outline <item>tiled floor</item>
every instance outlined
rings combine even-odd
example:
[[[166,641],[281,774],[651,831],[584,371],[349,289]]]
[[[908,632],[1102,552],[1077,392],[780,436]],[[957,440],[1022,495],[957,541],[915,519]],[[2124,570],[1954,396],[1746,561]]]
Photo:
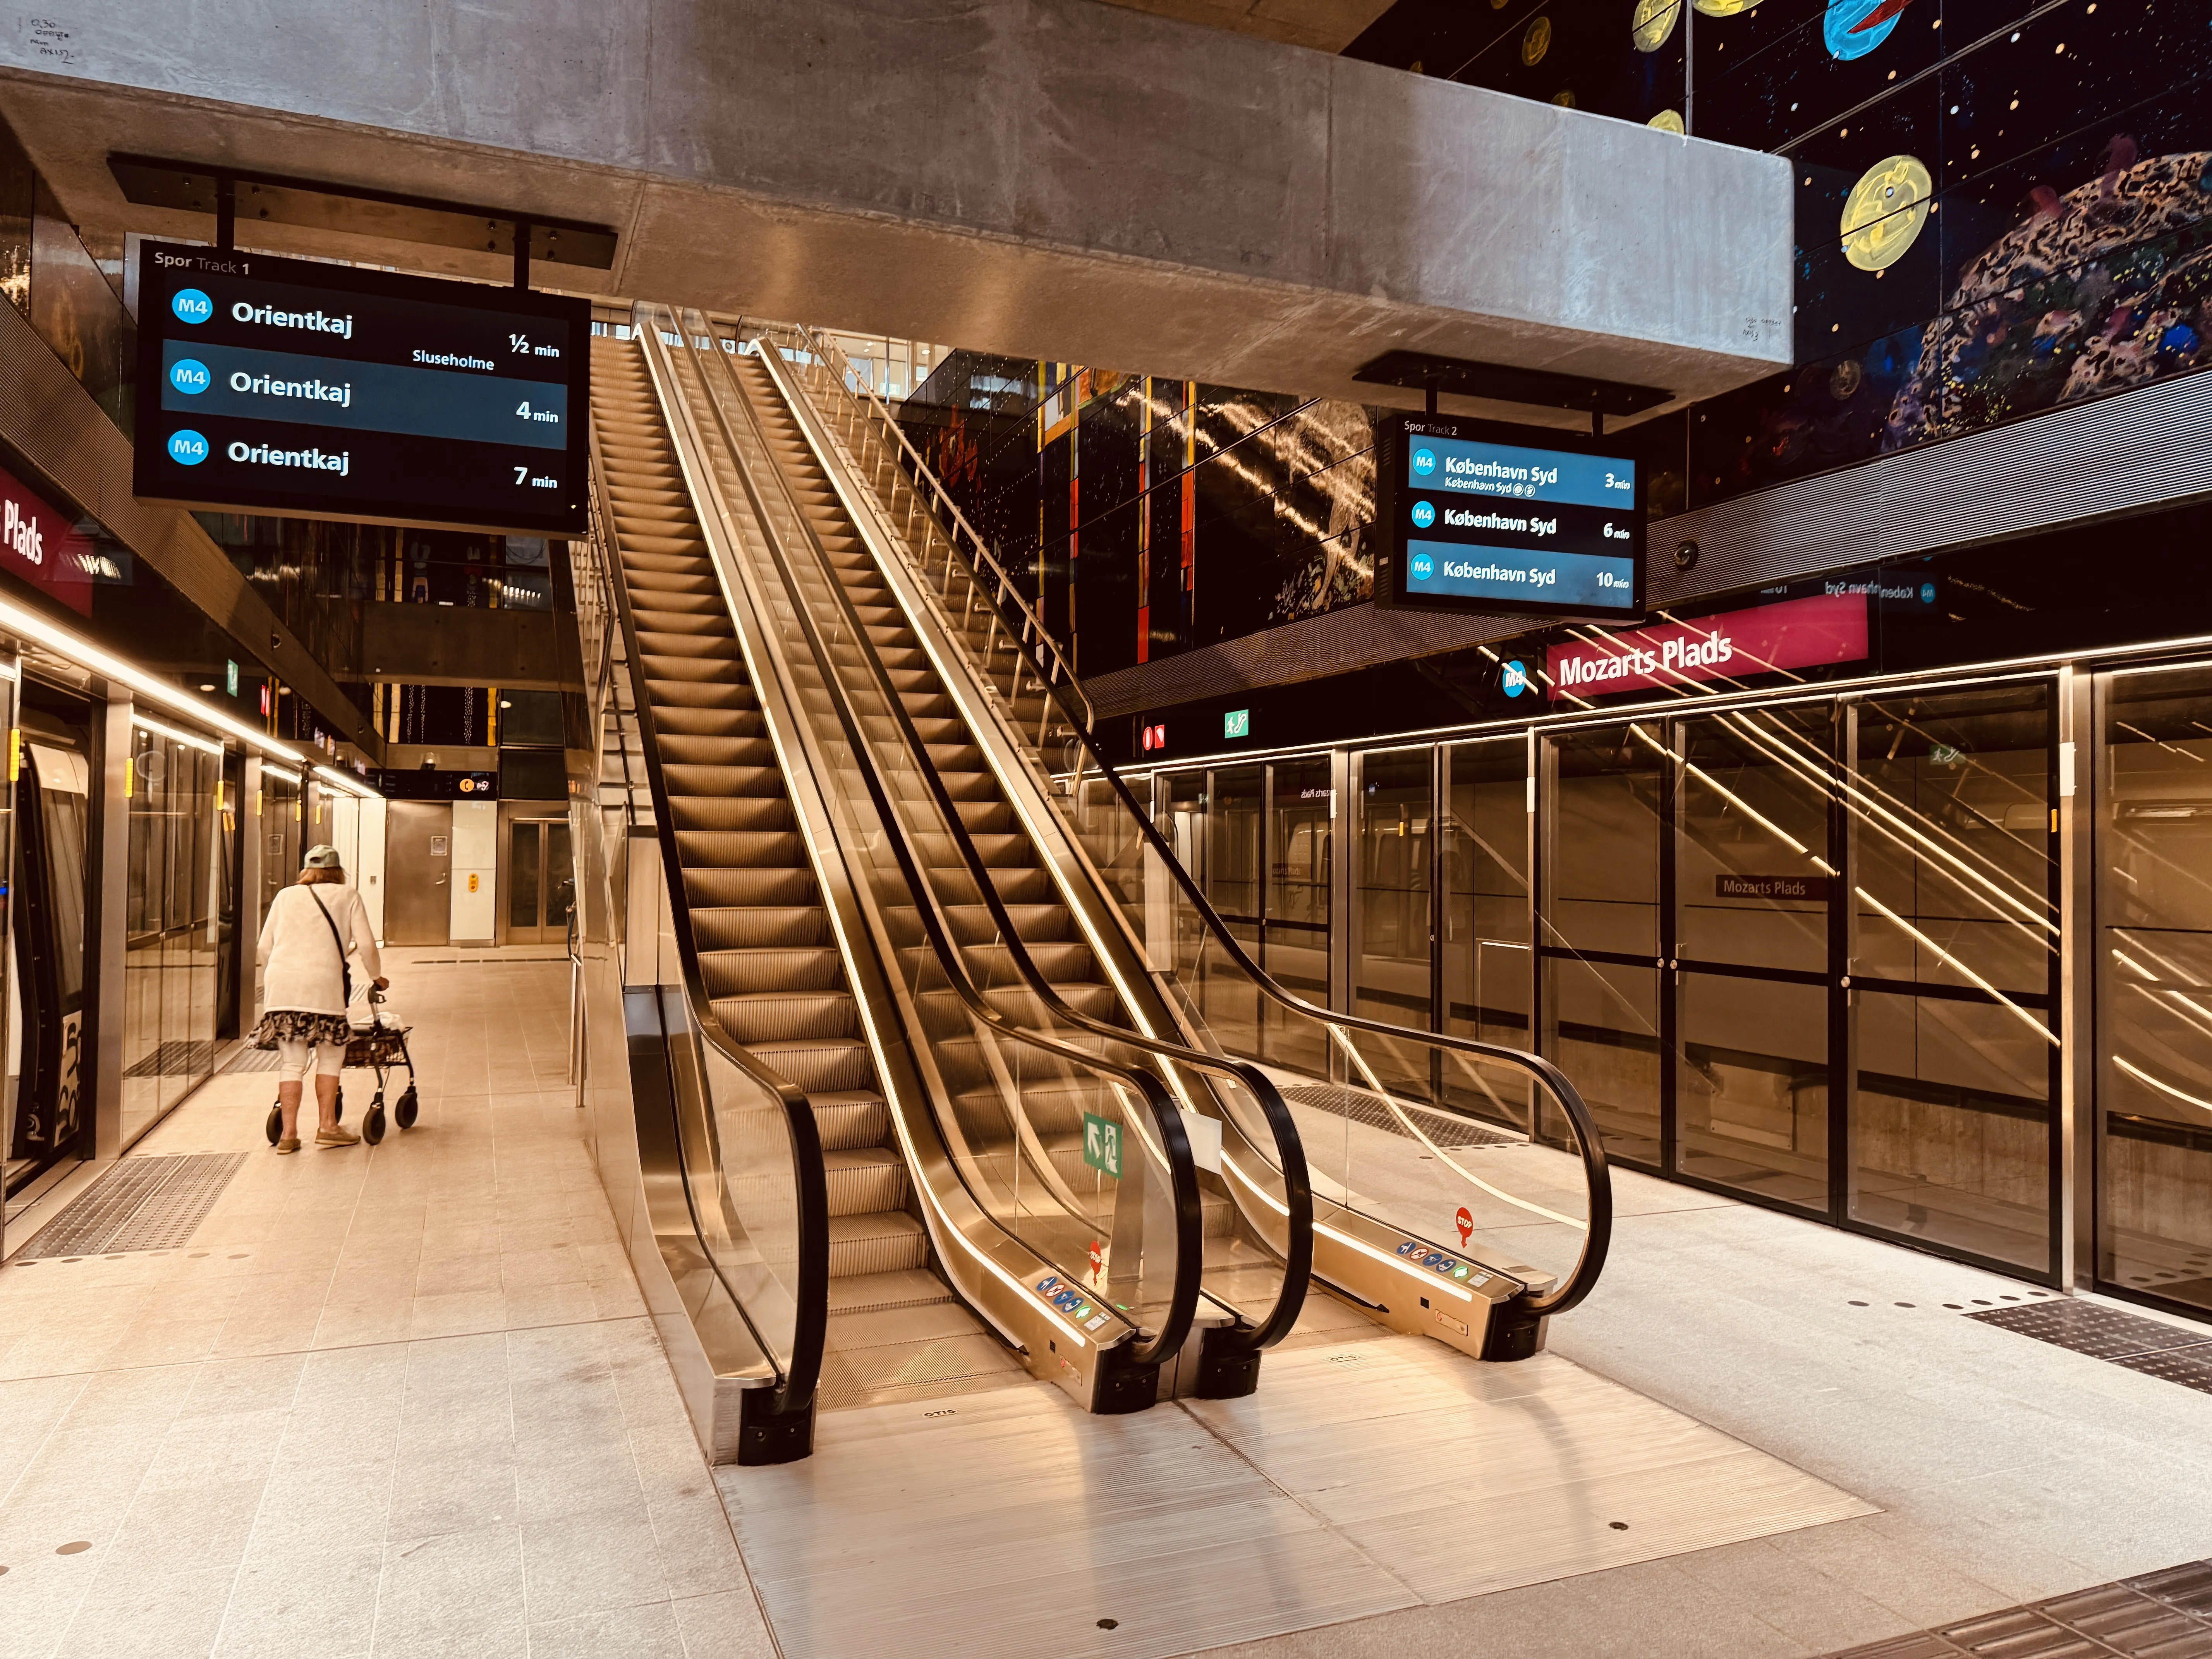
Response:
[[[2036,1294],[2018,1281],[1626,1172],[1616,1172],[1620,1215],[1605,1278],[1589,1304],[1553,1324],[1551,1351],[1879,1506],[1880,1513],[1221,1650],[1224,1659],[1394,1659],[1429,1651],[1535,1659],[1651,1659],[1655,1655],[1799,1659],[1936,1628],[2212,1554],[2212,1397],[1964,1317],[1979,1304],[2027,1303]]]
[[[252,1154],[188,1247],[168,1253],[0,1267],[0,1656],[137,1656],[634,1655],[705,1659],[774,1651],[728,1528],[611,1224],[567,1086],[566,967],[513,962],[416,965],[402,952],[392,969],[396,1007],[417,1023],[422,1121],[378,1146],[274,1156],[261,1127],[275,1081],[262,1073],[217,1078],[138,1145],[141,1154],[240,1151]],[[367,1074],[348,1074],[349,1122],[367,1107]]]
[[[1353,1336],[1270,1356],[1260,1394],[1237,1401],[1181,1401],[1125,1418],[1087,1418],[1041,1384],[923,1405],[881,1406],[823,1418],[814,1458],[779,1469],[720,1468],[716,1475],[778,1639],[791,1659],[836,1659],[867,1651],[976,1659],[1157,1659],[1221,1643],[1317,1626],[1869,1514],[1869,1504],[1555,1356],[1486,1367],[1425,1339],[1380,1334],[1369,1324]]]
[[[706,1469],[617,1242],[566,1085],[565,969],[466,951],[396,967],[397,1006],[417,1019],[424,1118],[381,1146],[274,1157],[261,1137],[271,1077],[221,1077],[141,1143],[144,1154],[245,1152],[246,1162],[190,1244],[173,1252],[0,1267],[0,1656],[522,1656],[1169,1655],[1234,1641],[1249,1659],[1400,1659],[1403,1654],[1808,1656],[1908,1636],[2212,1554],[2212,1397],[1961,1316],[2031,1297],[2017,1282],[1626,1174],[1612,1261],[1597,1296],[1553,1328],[1550,1354],[1526,1366],[1483,1367],[1320,1300],[1250,1400],[1087,1419],[1043,1385],[823,1415],[814,1461],[779,1469]]]

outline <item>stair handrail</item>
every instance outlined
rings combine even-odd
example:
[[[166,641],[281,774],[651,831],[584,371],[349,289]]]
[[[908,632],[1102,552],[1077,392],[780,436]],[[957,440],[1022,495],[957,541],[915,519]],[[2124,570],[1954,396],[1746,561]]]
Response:
[[[921,514],[924,539],[919,566],[926,578],[928,574],[928,538],[937,537],[949,548],[942,599],[951,585],[951,555],[963,560],[974,591],[994,601],[994,626],[1007,626],[1008,638],[1041,689],[1060,686],[1080,704],[1087,720],[1092,708],[1071,660],[999,558],[925,462],[866,376],[855,370],[837,344],[808,325],[755,323],[759,338],[785,331],[800,343],[796,349],[809,360],[797,364],[811,391],[817,381],[852,407],[855,417],[841,434],[863,465],[871,465],[866,446],[872,442],[878,459],[888,457],[904,475],[919,501],[927,489],[930,510]],[[1010,610],[1020,619],[1018,629],[1007,624],[1005,612]],[[1045,734],[1041,728],[1035,741],[1041,752]],[[865,417],[857,440],[854,428]]]
[[[809,608],[799,601],[799,589],[754,479],[725,428],[732,468],[763,529],[763,543],[793,599],[793,611],[820,670],[823,684],[901,873],[916,898],[915,911],[947,985],[971,1014],[1006,1038],[1119,1081],[1144,1103],[1159,1139],[1171,1187],[1176,1231],[1176,1279],[1167,1312],[1157,1331],[1133,1348],[1131,1357],[1139,1365],[1156,1364],[1174,1357],[1185,1343],[1195,1322],[1202,1262],[1202,1213],[1194,1155],[1179,1108],[1162,1081],[1139,1066],[1123,1065],[1011,1021],[975,984],[936,907],[936,901],[890,797],[846,690],[830,669],[829,648]],[[719,423],[725,418],[718,404],[708,398]],[[692,353],[689,336],[676,337]]]

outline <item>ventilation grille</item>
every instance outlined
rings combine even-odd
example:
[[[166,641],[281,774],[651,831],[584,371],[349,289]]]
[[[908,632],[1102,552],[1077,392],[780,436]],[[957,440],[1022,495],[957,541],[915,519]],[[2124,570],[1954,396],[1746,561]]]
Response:
[[[1409,1139],[1416,1138],[1382,1096],[1365,1091],[1330,1085],[1297,1085],[1281,1087],[1285,1099]],[[1449,1151],[1522,1144],[1519,1136],[1486,1129],[1463,1118],[1400,1101],[1396,1106],[1436,1145]]]
[[[125,1158],[77,1196],[36,1235],[15,1259],[28,1261],[177,1249],[186,1243],[245,1161],[246,1153],[236,1152]]]

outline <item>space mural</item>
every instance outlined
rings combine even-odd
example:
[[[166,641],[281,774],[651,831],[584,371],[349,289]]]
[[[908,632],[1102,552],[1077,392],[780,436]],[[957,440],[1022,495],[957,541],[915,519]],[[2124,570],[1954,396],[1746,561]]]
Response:
[[[2205,28],[2204,9],[2159,0],[2126,8],[2077,5],[1966,8],[1941,0],[1837,0],[1788,34],[1728,35],[1757,9],[1735,0],[1694,0],[1719,62],[1733,44],[1741,57],[1698,101],[1696,131],[1790,155],[1800,171],[1798,368],[1698,410],[1692,420],[1692,499],[1698,502],[1987,427],[2211,363],[2212,160],[2203,85],[2212,52],[2190,50]],[[1655,0],[1638,0],[1630,16],[1635,46],[1652,37]],[[1945,22],[1972,25],[1975,39],[1945,42]],[[1864,145],[1880,137],[1892,151],[1870,156]]]

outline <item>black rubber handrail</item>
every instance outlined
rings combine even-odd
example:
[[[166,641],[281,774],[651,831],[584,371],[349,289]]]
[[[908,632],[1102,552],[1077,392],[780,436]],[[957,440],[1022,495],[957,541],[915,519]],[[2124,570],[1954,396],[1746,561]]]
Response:
[[[664,873],[668,887],[674,936],[686,1000],[703,1041],[779,1102],[793,1142],[799,1255],[794,1296],[796,1310],[790,1356],[769,1414],[781,1417],[810,1410],[818,1382],[827,1337],[830,1231],[825,1161],[817,1121],[807,1094],[761,1061],[720,1026],[705,988],[683,879],[683,866],[661,763],[635,620],[617,541],[608,547],[608,578],[623,641]],[[702,1253],[765,1355],[775,1363],[775,1346],[760,1328],[708,1243],[709,1233],[698,1213],[691,1180],[681,1183]],[[594,492],[604,491],[605,474],[596,424],[589,439]],[[611,538],[617,534],[611,508],[605,514]],[[681,1133],[674,1138],[678,1158],[685,1156]],[[712,1103],[706,1102],[707,1120],[712,1133]]]
[[[1532,1053],[1446,1033],[1423,1032],[1318,1007],[1281,986],[1243,950],[1101,749],[1094,733],[1060,686],[1032,659],[1030,669],[1058,707],[1079,741],[1189,901],[1206,931],[1264,994],[1280,1006],[1330,1025],[1498,1060],[1529,1073],[1557,1096],[1574,1130],[1589,1190],[1589,1215],[1583,1250],[1572,1273],[1544,1297],[1523,1294],[1518,1304],[1525,1311],[1540,1316],[1565,1311],[1577,1304],[1594,1289],[1608,1253],[1613,1215],[1608,1164],[1594,1117],[1571,1082],[1553,1062]],[[957,538],[947,536],[946,544],[961,560],[976,592],[984,592],[982,580]],[[1466,1116],[1449,1103],[1437,1103],[1440,1109]]]
[[[1276,1142],[1278,1167],[1285,1182],[1286,1240],[1284,1286],[1266,1319],[1239,1328],[1221,1345],[1260,1351],[1284,1339],[1296,1324],[1310,1279],[1313,1254],[1313,1200],[1310,1171],[1294,1118],[1273,1080],[1255,1065],[1116,1025],[1084,1012],[1066,1003],[1030,953],[939,770],[925,760],[915,769],[926,781],[939,814],[1025,986],[1054,1017],[1098,1036],[1150,1052],[1194,1069],[1224,1074],[1245,1085],[1257,1099]],[[907,751],[926,758],[928,750],[861,617],[811,526],[796,514]],[[735,396],[745,404],[757,436],[760,428],[727,354],[715,353]],[[763,365],[787,403],[793,401],[775,362],[763,356]]]
[[[916,912],[940,970],[963,1006],[1000,1036],[1122,1083],[1144,1101],[1153,1120],[1169,1169],[1176,1219],[1176,1267],[1168,1312],[1158,1330],[1132,1350],[1132,1358],[1140,1365],[1164,1362],[1179,1352],[1194,1323],[1202,1267],[1202,1210],[1194,1160],[1181,1113],[1163,1082],[1139,1067],[1123,1066],[1016,1024],[994,1006],[974,983],[947,931],[845,690],[834,673],[825,640],[802,596],[750,468],[744,465],[726,426],[724,434],[736,475],[763,529],[763,540],[785,588],[895,858],[916,901]],[[1085,1269],[1054,1262],[1065,1275],[1079,1281]],[[719,423],[725,419],[711,394],[707,400]],[[1036,1251],[1036,1244],[1014,1234],[1025,1248]]]

